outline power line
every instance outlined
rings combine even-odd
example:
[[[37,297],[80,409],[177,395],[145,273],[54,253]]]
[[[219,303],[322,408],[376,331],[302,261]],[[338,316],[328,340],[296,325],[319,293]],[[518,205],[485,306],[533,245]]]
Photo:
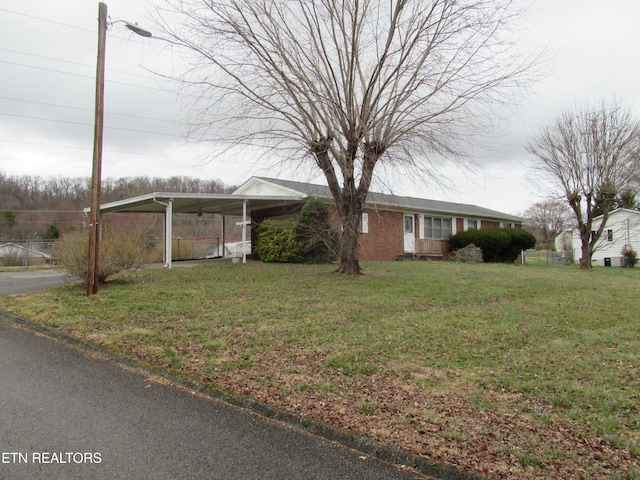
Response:
[[[55,119],[53,119],[24,115],[0,112],[0,116],[1,115],[19,118],[23,118],[58,123],[93,127],[93,124]],[[183,138],[179,135],[172,134],[168,133],[139,130],[120,127],[105,126],[106,129],[125,131],[139,133],[143,133],[156,135],[160,135],[178,138]]]
[[[49,19],[10,10],[2,8],[0,8],[0,11],[36,20],[43,22],[61,26],[95,34],[96,30],[78,26],[56,21]],[[136,37],[131,37],[131,39],[128,38],[127,41],[133,41],[133,42],[146,45],[148,43],[134,38]],[[112,23],[109,17],[109,28]],[[115,37],[118,38],[123,39],[123,37],[117,36]],[[151,44],[150,46],[156,47],[155,45]]]
[[[83,63],[67,60],[52,57],[36,54],[9,49],[5,48],[0,48],[0,52],[1,51],[42,59],[73,65],[82,67],[87,68],[95,69],[95,65],[91,65]],[[147,79],[149,78],[148,76],[139,74],[132,73],[120,70],[108,69],[106,71],[120,74]],[[19,64],[25,66],[27,65],[21,64]]]
[[[94,30],[84,28],[56,21],[22,13],[2,8],[0,8],[0,11],[20,16],[37,20],[66,27],[88,32],[95,33]]]
[[[25,103],[30,103],[36,105],[40,105],[52,107],[70,109],[74,110],[90,112],[94,112],[94,110],[92,109],[77,107],[63,105],[22,99],[0,96],[0,100],[6,100]],[[170,121],[171,120],[130,114],[126,114],[111,112],[106,111],[105,114],[129,117],[157,121],[161,122],[174,123]]]
[[[2,63],[45,71],[66,75],[95,80],[95,76],[79,74],[75,73],[67,72],[61,70],[53,69],[31,65],[15,62],[4,60],[0,60],[0,63]],[[122,82],[111,80],[106,80],[106,83],[123,85],[128,86],[150,90],[157,91],[164,93],[174,93],[162,89],[124,82]]]
[[[80,150],[90,151],[93,148],[67,145],[58,145],[42,143],[27,142],[12,140],[0,139],[0,142],[11,143],[33,146],[37,146],[58,148]],[[189,160],[193,160],[193,156],[182,156],[159,154],[135,152],[130,152],[126,151],[105,149],[104,152],[111,153],[133,155],[154,157]]]

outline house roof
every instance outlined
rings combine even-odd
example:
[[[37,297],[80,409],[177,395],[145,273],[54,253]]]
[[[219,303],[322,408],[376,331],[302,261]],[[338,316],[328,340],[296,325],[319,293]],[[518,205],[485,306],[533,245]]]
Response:
[[[165,212],[167,202],[171,200],[173,213],[201,213],[242,214],[245,201],[248,210],[268,208],[301,202],[306,198],[316,198],[332,200],[332,196],[328,186],[266,177],[253,177],[231,194],[196,194],[161,192],[147,194],[101,205],[100,209],[102,213],[119,212],[159,213]],[[370,192],[367,199],[368,207],[420,213],[428,213],[475,218],[483,218],[513,222],[522,222],[522,218],[501,212],[473,205],[412,197]],[[85,214],[91,210],[86,208]]]
[[[221,194],[195,194],[181,193],[156,192],[100,205],[100,213],[121,212],[154,213],[165,213],[167,202],[171,201],[173,213],[214,213],[234,215],[241,215],[243,211],[243,205],[246,201],[247,209],[266,208],[299,202],[304,199],[302,194],[287,196],[268,196]],[[85,208],[84,212],[89,214],[90,208]]]
[[[630,216],[634,216],[636,215],[640,216],[640,211],[638,210],[631,209],[625,208],[618,208],[614,210],[613,210],[608,213],[608,217],[611,218],[611,217],[619,214],[623,214],[625,213]],[[602,219],[605,215],[600,215],[596,217],[595,216],[594,221],[596,221]]]
[[[373,208],[383,208],[409,212],[430,213],[475,218],[486,218],[516,222],[523,222],[522,218],[517,216],[469,204],[463,204],[429,199],[370,192],[367,198],[367,205]],[[253,181],[258,181],[282,187],[292,195],[296,194],[305,196],[332,200],[332,196],[328,186],[264,177],[252,177],[245,185]],[[243,191],[243,185],[236,191]]]

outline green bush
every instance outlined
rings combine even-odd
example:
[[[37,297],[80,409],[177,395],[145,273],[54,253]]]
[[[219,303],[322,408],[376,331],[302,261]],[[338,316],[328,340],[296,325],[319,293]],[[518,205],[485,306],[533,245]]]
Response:
[[[298,237],[298,222],[291,219],[282,220],[266,219],[257,227],[257,252],[261,260],[265,262],[297,262],[301,260],[302,244]]]
[[[516,260],[523,250],[533,249],[536,245],[536,239],[534,235],[525,230],[520,229],[506,228],[508,229],[503,229],[511,238],[509,245],[504,253],[504,261],[513,262]]]
[[[147,251],[145,241],[138,236],[114,231],[104,230],[99,247],[98,270],[98,283],[104,283],[111,276],[122,271],[139,268],[147,262]],[[55,255],[65,270],[71,275],[86,279],[88,274],[88,259],[89,237],[88,232],[77,231],[66,234],[56,245]]]
[[[470,244],[474,244],[482,250],[484,262],[501,262],[503,257],[503,251],[508,247],[510,240],[510,236],[505,232],[499,229],[482,229],[480,230],[470,230],[458,233],[451,237],[451,246],[453,250],[463,248]]]
[[[458,233],[451,237],[451,246],[454,251],[466,247],[472,243],[482,250],[483,256],[485,262],[512,262],[516,260],[521,251],[534,247],[536,242],[535,237],[524,230],[507,228],[509,229],[490,229],[470,230]]]
[[[257,228],[257,252],[261,260],[265,262],[283,262],[292,263],[296,262],[323,263],[333,260],[336,256],[338,241],[336,233],[331,227],[329,221],[329,209],[324,203],[316,199],[311,199],[306,202],[301,211],[298,220],[288,219],[283,220],[273,219],[264,220]]]
[[[304,262],[317,263],[326,263],[335,259],[338,245],[338,236],[329,223],[329,208],[321,201],[317,199],[311,199],[306,202],[301,211],[298,222],[298,237],[301,243],[301,254]]]
[[[637,264],[638,260],[637,254],[633,247],[628,245],[625,245],[622,250],[622,254],[625,261],[625,266],[632,268]]]

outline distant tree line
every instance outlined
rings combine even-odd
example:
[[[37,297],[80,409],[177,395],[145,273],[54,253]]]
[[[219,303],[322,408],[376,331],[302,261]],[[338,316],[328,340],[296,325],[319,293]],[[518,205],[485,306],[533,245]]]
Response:
[[[90,177],[65,177],[13,176],[0,172],[0,239],[5,241],[17,239],[52,238],[82,226],[82,210],[90,205],[90,195],[91,181]],[[200,193],[224,194],[232,192],[236,187],[224,184],[221,180],[206,180],[185,176],[175,176],[167,178],[153,178],[145,176],[120,178],[107,178],[102,181],[101,202],[106,203],[155,192]],[[183,219],[188,228],[183,234],[196,236],[203,230],[196,225],[207,220]]]
[[[91,179],[87,177],[64,177],[10,176],[0,172],[0,203],[2,210],[41,209],[82,209],[89,206]],[[230,193],[235,187],[226,185],[221,180],[206,180],[185,176],[176,176],[168,178],[152,178],[145,176],[120,178],[107,178],[102,180],[102,202],[108,202],[159,191],[186,193]]]

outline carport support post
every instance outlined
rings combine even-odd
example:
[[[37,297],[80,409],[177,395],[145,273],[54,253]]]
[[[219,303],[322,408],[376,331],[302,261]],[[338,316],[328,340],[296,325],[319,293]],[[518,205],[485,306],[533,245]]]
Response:
[[[170,269],[172,262],[172,201],[171,199],[166,203],[165,218],[165,266]]]
[[[242,225],[242,244],[241,242],[242,254],[243,264],[246,264],[246,251],[245,247],[247,239],[247,227],[251,222],[247,220],[247,202],[245,199],[243,202],[243,218],[242,222],[236,222],[236,225]]]
[[[242,236],[242,240],[243,264],[246,264],[246,248],[247,228],[247,200],[243,201],[243,215]]]

